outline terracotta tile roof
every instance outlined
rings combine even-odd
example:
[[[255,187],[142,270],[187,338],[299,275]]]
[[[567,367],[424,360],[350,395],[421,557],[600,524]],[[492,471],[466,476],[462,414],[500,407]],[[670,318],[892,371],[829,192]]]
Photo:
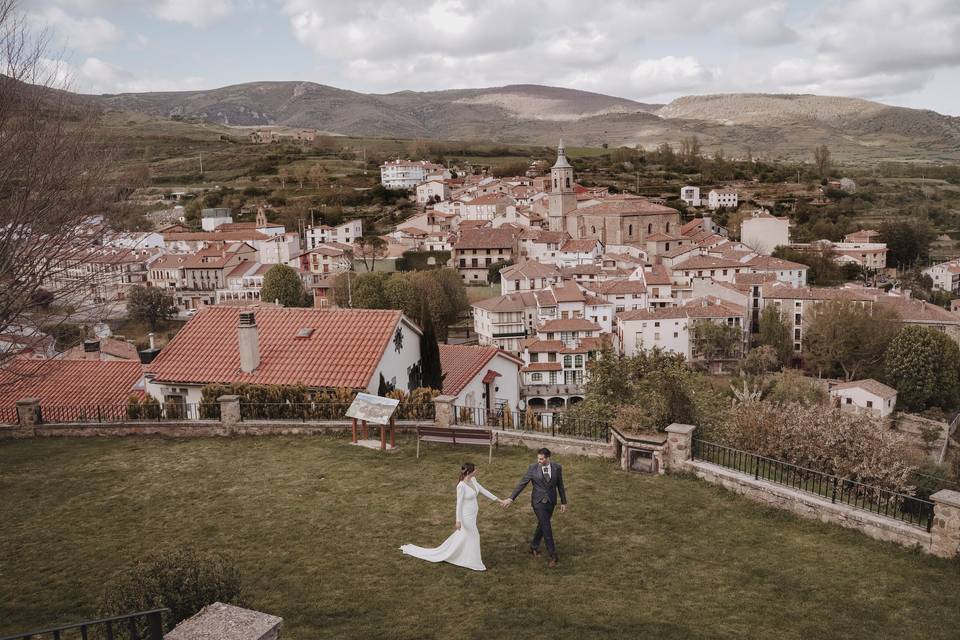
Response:
[[[442,394],[455,396],[460,393],[467,384],[500,352],[496,346],[476,346],[439,344],[441,367],[444,376]]]
[[[502,312],[521,312],[527,307],[531,307],[536,306],[535,298],[527,292],[515,292],[475,302],[472,306],[478,308],[491,312],[497,313]]]
[[[574,331],[600,331],[601,327],[593,322],[585,319],[577,318],[562,319],[562,318],[548,321],[541,326],[538,330],[539,333],[561,332]]]
[[[696,218],[688,222],[683,225],[680,230],[681,235],[685,236],[690,234],[698,229],[702,226],[704,221],[703,218]]]
[[[598,293],[605,295],[629,295],[627,294],[639,295],[646,292],[646,286],[643,281],[638,280],[620,279],[614,279],[596,283],[591,283],[587,288]]]
[[[960,315],[954,314],[940,306],[916,299],[910,299],[900,296],[880,295],[877,300],[880,304],[891,309],[905,322],[922,324],[927,323],[960,325]]]
[[[646,241],[663,242],[684,240],[686,239],[683,235],[678,236],[661,233],[655,233],[646,237]]]
[[[462,220],[459,224],[460,231],[464,231],[473,229],[490,228],[490,221],[484,220]]]
[[[761,255],[757,255],[744,263],[756,269],[771,269],[776,270],[780,269],[789,270],[806,270],[810,268],[806,265],[781,259],[771,256]]]
[[[266,240],[271,237],[256,230],[241,230],[243,231],[185,232],[163,233],[164,242],[181,241],[237,241],[260,240]]]
[[[763,284],[761,288],[761,296],[766,299],[775,299],[810,300],[815,301],[840,300],[870,302],[877,300],[877,295],[862,291],[840,288],[814,287],[792,287],[783,283],[773,282]]]
[[[460,236],[453,247],[457,249],[512,248],[516,242],[516,238],[519,234],[515,229],[504,226],[500,228],[461,229]]]
[[[693,244],[681,245],[659,254],[662,257],[671,258],[680,256],[689,253],[695,253],[699,254],[699,247]]]
[[[366,388],[384,353],[391,345],[396,327],[404,319],[400,311],[355,309],[261,308],[256,313],[259,338],[260,366],[252,373],[241,373],[238,343],[238,318],[241,308],[207,307],[198,312],[178,333],[148,368],[158,381],[204,384],[239,382],[262,384],[304,384],[310,387],[333,387]],[[297,332],[303,328],[315,329],[309,337],[297,338]]]
[[[515,204],[516,201],[511,197],[502,193],[491,193],[486,195],[480,196],[470,201],[465,203],[467,206],[476,205],[510,205]]]
[[[560,286],[556,286],[552,287],[553,292],[557,302],[583,302],[585,298],[583,292],[575,283],[568,282]]]
[[[830,390],[862,389],[872,394],[885,399],[896,397],[898,391],[874,379],[860,380],[840,383],[833,386]]]
[[[594,251],[597,248],[599,241],[594,239],[586,239],[574,240],[570,239],[565,241],[559,250],[566,252],[581,252],[586,253]]]
[[[655,204],[644,198],[634,197],[621,199],[609,197],[603,199],[597,204],[584,207],[577,210],[572,214],[577,216],[588,215],[618,216],[637,215],[674,215],[680,217],[677,210],[667,206]]]
[[[556,371],[562,370],[562,364],[559,362],[539,362],[535,363],[531,363],[523,367],[522,372],[533,372]]]
[[[741,268],[746,265],[733,260],[706,255],[696,255],[672,266],[673,271],[680,271],[706,269]]]
[[[622,312],[617,314],[617,320],[627,321],[693,318],[714,318],[745,317],[747,313],[747,308],[710,296],[702,298],[692,299],[683,306],[661,308],[645,310],[635,310]]]
[[[644,277],[645,281],[648,286],[655,285],[671,285],[672,281],[670,277],[668,269],[662,265],[653,265],[648,269],[644,268]]]
[[[768,283],[776,281],[776,275],[768,272],[754,273],[742,273],[735,274],[734,279],[737,284],[751,285]]]
[[[139,355],[137,349],[132,343],[112,338],[99,338],[99,347],[100,353],[119,359],[135,361],[139,363]],[[86,359],[86,354],[84,350],[84,346],[80,344],[66,351],[63,355],[63,359],[73,360]]]
[[[560,272],[552,265],[547,265],[535,260],[528,260],[521,263],[509,266],[501,270],[501,276],[508,279],[527,278],[542,278],[549,277],[560,278]]]
[[[40,399],[42,405],[103,407],[124,405],[132,393],[143,394],[143,370],[139,361],[117,360],[110,361],[96,360],[49,360],[16,359],[6,362],[0,372],[0,406],[13,406],[20,398],[35,397]]]

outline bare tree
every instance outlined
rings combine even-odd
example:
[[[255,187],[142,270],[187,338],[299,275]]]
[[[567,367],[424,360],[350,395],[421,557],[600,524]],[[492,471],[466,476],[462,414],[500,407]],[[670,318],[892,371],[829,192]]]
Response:
[[[825,178],[829,177],[831,169],[831,155],[829,149],[824,143],[814,149],[814,161],[817,168],[818,174],[821,178]]]
[[[99,278],[110,277],[110,264],[92,273],[78,266],[100,245],[104,226],[89,224],[90,216],[105,213],[120,193],[110,177],[109,153],[96,137],[96,113],[92,106],[66,90],[69,84],[63,79],[62,65],[50,60],[47,35],[31,32],[15,0],[0,0],[0,332],[29,335],[50,324],[67,320],[79,308],[90,305],[89,292]],[[15,350],[0,352],[0,365],[15,354]]]

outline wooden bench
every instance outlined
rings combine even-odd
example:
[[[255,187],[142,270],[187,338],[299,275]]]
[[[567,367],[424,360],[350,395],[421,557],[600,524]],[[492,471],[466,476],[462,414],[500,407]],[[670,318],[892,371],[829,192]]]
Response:
[[[417,426],[417,458],[419,458],[421,441],[455,444],[462,444],[485,445],[489,447],[488,462],[492,462],[492,454],[494,443],[494,436],[493,431],[489,429],[454,427],[435,427]]]

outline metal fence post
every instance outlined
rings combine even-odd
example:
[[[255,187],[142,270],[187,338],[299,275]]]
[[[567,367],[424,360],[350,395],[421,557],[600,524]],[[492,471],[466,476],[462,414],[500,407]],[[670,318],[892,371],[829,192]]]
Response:
[[[758,456],[754,456],[754,470],[755,480],[759,480],[759,465],[760,457]]]
[[[155,611],[148,614],[147,618],[148,622],[148,628],[149,640],[163,640],[163,634],[162,615],[160,611]]]
[[[831,498],[832,503],[836,503],[836,499],[838,482],[838,478],[835,476],[833,479],[832,495]]]
[[[102,423],[103,422],[102,411],[101,413],[101,408],[98,404],[97,409],[97,417],[98,423]]]

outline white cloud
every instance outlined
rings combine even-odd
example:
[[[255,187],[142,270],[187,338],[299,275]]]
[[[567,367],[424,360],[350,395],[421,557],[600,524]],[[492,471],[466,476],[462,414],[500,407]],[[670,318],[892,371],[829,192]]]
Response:
[[[704,68],[696,58],[690,56],[680,57],[667,56],[662,58],[641,61],[635,66],[630,75],[630,79],[634,89],[642,95],[651,95],[694,90],[707,84],[713,79],[714,74],[711,70]]]
[[[149,3],[154,14],[164,20],[186,23],[196,27],[204,27],[225,17],[233,11],[233,0],[155,0]]]
[[[54,33],[64,46],[88,53],[100,50],[123,40],[123,32],[110,21],[101,17],[80,17],[69,14],[61,8],[51,6],[28,14],[28,19],[32,28],[39,30],[47,29]]]
[[[70,84],[71,90],[82,93],[116,93],[158,91],[189,90],[203,88],[205,83],[202,77],[170,78],[133,73],[123,68],[95,57],[87,57],[77,68],[59,62],[59,75]]]
[[[741,22],[737,27],[738,36],[742,42],[757,46],[776,46],[792,43],[800,37],[797,32],[786,24],[785,17],[787,6],[787,2],[775,2],[770,4],[759,6],[751,9],[744,14]]]

